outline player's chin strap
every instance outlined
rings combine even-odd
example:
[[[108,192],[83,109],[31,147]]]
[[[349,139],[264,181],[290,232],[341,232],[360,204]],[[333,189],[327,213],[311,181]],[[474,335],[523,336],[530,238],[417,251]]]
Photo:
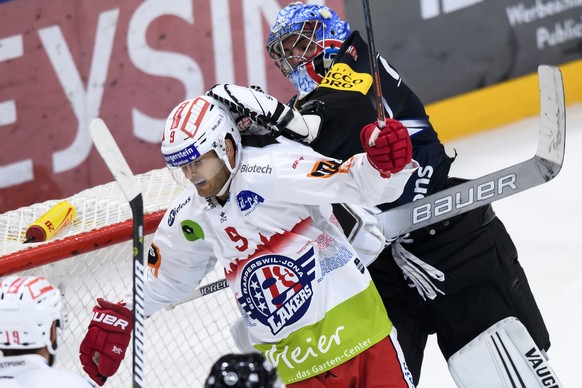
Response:
[[[223,186],[220,190],[216,195],[218,197],[224,195],[228,190],[230,186],[231,182],[234,177],[237,167],[239,164],[240,157],[238,156],[242,153],[237,149],[235,152],[235,163],[234,167],[231,167],[227,157],[224,158],[223,161],[225,164],[230,173],[229,177],[226,181]]]
[[[418,292],[424,300],[429,299],[435,299],[438,293],[444,295],[444,292],[433,283],[430,278],[442,282],[446,279],[444,273],[423,261],[405,249],[401,243],[412,243],[414,240],[405,238],[410,234],[398,237],[398,238],[392,242],[391,247],[394,260],[401,269],[405,278],[413,283],[408,286],[417,288]]]
[[[234,172],[233,174],[232,171],[230,176],[225,183],[218,193],[214,196],[219,197],[225,194],[228,190],[230,186],[230,184],[234,176]]]
[[[515,387],[524,388],[547,387],[554,388],[559,388],[563,387],[548,362],[545,352],[539,349],[522,323],[516,317],[508,317],[494,324],[454,354],[448,360],[449,370],[458,388],[466,388]]]

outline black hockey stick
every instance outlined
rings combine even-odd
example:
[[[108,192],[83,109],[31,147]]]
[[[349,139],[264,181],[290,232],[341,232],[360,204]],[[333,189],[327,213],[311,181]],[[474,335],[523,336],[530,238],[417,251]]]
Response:
[[[378,118],[378,124],[381,129],[385,126],[385,115],[382,100],[382,95],[379,70],[378,65],[377,53],[375,47],[370,7],[368,0],[362,0],[368,43],[368,51],[372,77],[373,77],[373,84],[375,101]]]
[[[197,299],[204,296],[221,290],[229,287],[228,283],[226,279],[220,279],[220,280],[201,286],[195,290],[195,291],[182,301],[176,303],[170,304],[165,307],[166,310],[170,310],[179,305],[191,300]]]
[[[123,194],[128,201],[132,211],[133,219],[133,319],[133,357],[132,361],[133,373],[133,387],[140,388],[144,386],[143,380],[144,376],[144,295],[144,251],[143,228],[144,219],[142,195],[137,181],[110,132],[103,120],[96,118],[91,122],[90,129],[92,139],[99,153],[115,179],[118,183]]]
[[[380,79],[377,54],[375,47],[370,7],[368,0],[362,0],[368,43],[368,51],[371,70],[371,74],[373,78],[373,85],[375,102],[377,113],[377,126],[372,133],[369,140],[369,145],[374,145],[375,142],[379,134],[381,129],[385,127],[386,123]]]
[[[558,67],[543,65],[538,68],[541,107],[540,112],[540,127],[537,150],[534,156],[530,159],[484,176],[461,183],[461,184],[389,210],[384,213],[393,218],[389,225],[384,225],[384,232],[387,237],[396,237],[433,224],[545,183],[557,176],[563,164],[566,138],[564,93],[562,76]],[[226,280],[221,280],[201,287],[183,301],[173,304],[170,308],[227,287]],[[219,282],[222,286],[216,287]]]

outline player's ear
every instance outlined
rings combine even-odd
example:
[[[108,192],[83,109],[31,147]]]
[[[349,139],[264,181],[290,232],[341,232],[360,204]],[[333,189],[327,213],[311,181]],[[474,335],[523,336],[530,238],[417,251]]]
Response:
[[[232,167],[234,167],[235,161],[235,153],[236,149],[234,143],[234,141],[229,137],[231,136],[227,136],[225,140],[225,146],[226,154],[230,163]]]
[[[229,136],[225,140],[226,152],[229,157],[234,153],[234,148],[232,140]]]
[[[57,338],[57,333],[58,321],[54,320],[52,324],[50,334],[50,339],[54,349],[56,349],[56,344],[58,343]]]

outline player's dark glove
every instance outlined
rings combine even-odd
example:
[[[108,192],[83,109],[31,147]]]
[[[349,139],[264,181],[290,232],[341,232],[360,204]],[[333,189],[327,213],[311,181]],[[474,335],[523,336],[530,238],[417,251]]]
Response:
[[[381,174],[384,178],[389,178],[392,173],[396,173],[402,170],[412,159],[412,147],[407,128],[403,124],[396,120],[392,119],[386,119],[386,125],[379,133],[372,146],[370,144],[370,139],[378,123],[372,123],[367,125],[362,128],[360,136],[360,140],[370,162]]]
[[[105,383],[106,379],[116,373],[122,360],[124,359],[129,342],[130,342],[133,325],[132,312],[121,304],[114,304],[98,297],[97,304],[93,309],[93,316],[88,328],[88,331],[80,346],[80,360],[84,370],[94,382],[101,386]]]

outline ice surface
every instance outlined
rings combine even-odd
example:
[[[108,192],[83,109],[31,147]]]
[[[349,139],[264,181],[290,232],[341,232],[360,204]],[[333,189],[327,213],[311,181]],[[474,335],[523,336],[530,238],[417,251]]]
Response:
[[[565,163],[559,175],[550,182],[494,203],[494,209],[510,233],[518,249],[521,264],[525,271],[549,331],[552,345],[549,351],[550,363],[564,387],[577,387],[582,379],[580,368],[582,340],[579,330],[582,317],[582,176],[582,105],[571,105],[566,108],[567,119]],[[451,155],[453,147],[459,153],[450,173],[455,176],[474,178],[530,158],[536,152],[539,118],[533,117],[519,122],[480,134],[447,143],[447,149]],[[455,387],[436,342],[436,337],[431,335],[426,353],[419,387],[436,388],[446,388]]]

